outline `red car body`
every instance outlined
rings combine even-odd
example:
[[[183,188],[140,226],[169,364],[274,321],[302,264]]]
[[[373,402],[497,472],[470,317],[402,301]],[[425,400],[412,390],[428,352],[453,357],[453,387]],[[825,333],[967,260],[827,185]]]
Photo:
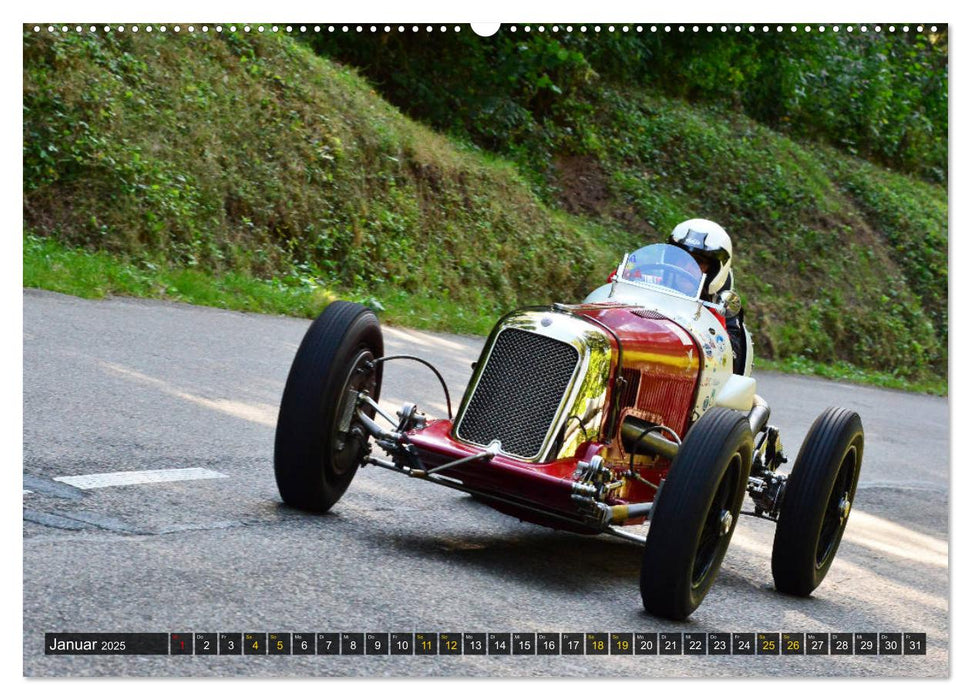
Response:
[[[670,427],[681,436],[689,425],[697,392],[701,351],[688,334],[673,321],[634,305],[608,303],[560,307],[561,311],[608,328],[613,364],[609,374],[622,377],[623,382],[610,381],[606,400],[616,413],[605,412],[594,434],[568,457],[538,464],[499,453],[487,463],[467,462],[440,472],[479,492],[530,502],[535,508],[495,500],[491,505],[501,511],[530,522],[572,531],[594,534],[601,530],[576,522],[577,505],[573,498],[578,462],[588,462],[598,454],[607,466],[627,470],[631,456],[624,448],[620,433],[624,419],[629,416]],[[433,420],[423,429],[413,430],[407,434],[426,466],[433,468],[481,453],[481,447],[457,438],[452,420]],[[605,501],[610,505],[651,502],[656,494],[656,489],[638,480],[628,480]],[[664,478],[671,463],[666,457],[635,455],[633,464],[644,480],[658,485]],[[633,524],[644,521],[642,516],[627,522]]]

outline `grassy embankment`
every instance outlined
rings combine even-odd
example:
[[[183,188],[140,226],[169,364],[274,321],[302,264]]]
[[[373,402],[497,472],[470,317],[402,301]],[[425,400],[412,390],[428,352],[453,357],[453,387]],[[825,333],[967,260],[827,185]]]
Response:
[[[657,239],[679,219],[698,213],[734,223],[740,285],[759,355],[780,362],[773,366],[940,393],[946,385],[946,209],[946,192],[822,147],[796,143],[746,119],[641,93],[606,90],[584,152],[572,158],[599,194],[568,204],[540,196],[515,166],[417,125],[381,99],[355,72],[322,59],[284,36],[25,36],[25,187],[24,284],[85,296],[129,294],[273,313],[314,316],[331,297],[351,298],[381,306],[387,322],[482,334],[498,313],[517,305],[579,297],[602,280],[624,249]]]
[[[65,37],[30,34],[25,39],[25,230],[69,247],[107,252],[133,272],[102,279],[91,287],[104,293],[131,292],[203,302],[218,300],[235,307],[315,314],[331,295],[381,303],[391,320],[405,324],[482,333],[486,319],[510,307],[549,297],[550,292],[573,298],[584,293],[591,268],[600,272],[614,265],[621,231],[567,216],[537,201],[513,166],[456,144],[401,116],[352,71],[327,62],[285,36]],[[66,261],[87,260],[91,280],[91,259],[60,252],[62,274],[30,261],[39,244],[25,237],[25,284],[81,292]],[[222,294],[200,292],[203,277],[213,277]],[[234,298],[241,284],[251,291],[242,299]],[[165,281],[174,274],[183,284]]]

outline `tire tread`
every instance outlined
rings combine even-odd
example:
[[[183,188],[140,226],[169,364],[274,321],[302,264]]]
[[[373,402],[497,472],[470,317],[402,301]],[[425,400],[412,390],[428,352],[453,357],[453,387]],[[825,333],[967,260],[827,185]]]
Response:
[[[838,540],[826,563],[817,571],[815,561],[818,532],[822,525],[822,513],[818,505],[830,495],[845,453],[860,435],[856,472],[852,483],[855,491],[863,449],[861,420],[853,410],[837,407],[829,407],[814,421],[801,447],[791,474],[782,505],[772,550],[772,570],[777,590],[796,595],[807,596],[822,582],[838,549]],[[839,462],[833,469],[832,460],[839,451]],[[807,528],[817,534],[813,537],[806,537]]]
[[[738,493],[732,506],[734,521],[728,539],[733,533],[751,465],[752,436],[745,415],[730,409],[718,407],[709,410],[689,432],[672,466],[656,501],[645,548],[641,576],[641,592],[645,610],[669,619],[684,619],[697,608],[717,574],[724,552],[717,554],[704,584],[697,591],[691,587],[692,567],[700,522],[685,523],[686,516],[697,520],[705,516],[723,473],[710,467],[711,462],[721,462],[742,450],[742,466],[739,476]],[[732,455],[725,454],[731,449]]]
[[[325,512],[342,495],[346,485],[329,488],[324,478],[317,479],[313,466],[320,461],[327,437],[322,428],[330,416],[327,395],[334,380],[329,370],[345,349],[348,339],[362,323],[373,325],[376,329],[376,354],[383,354],[383,342],[374,312],[358,303],[335,301],[326,307],[308,329],[296,353],[285,386],[278,417],[274,448],[274,470],[280,495],[288,505],[312,511]],[[366,327],[361,332],[369,332]]]

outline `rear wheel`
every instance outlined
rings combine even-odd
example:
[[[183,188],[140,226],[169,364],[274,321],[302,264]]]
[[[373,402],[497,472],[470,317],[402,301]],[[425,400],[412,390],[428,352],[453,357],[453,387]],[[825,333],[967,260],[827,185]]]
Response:
[[[344,493],[365,456],[368,435],[354,414],[356,392],[365,391],[377,402],[381,384],[381,365],[372,362],[383,355],[383,340],[378,320],[371,310],[358,304],[339,301],[329,305],[308,329],[293,361],[282,397],[275,438],[274,469],[279,492],[285,503],[303,509],[324,512],[331,508]]]
[[[653,614],[675,620],[685,619],[698,607],[714,581],[734,530],[745,493],[752,460],[753,440],[748,421],[742,413],[716,406],[708,411],[690,430],[674,459],[653,510],[644,553],[640,583],[644,609]]]
[[[822,582],[836,555],[854,499],[862,460],[864,436],[861,420],[857,413],[843,408],[829,408],[816,419],[803,443],[786,485],[772,551],[772,573],[778,591],[807,597]]]

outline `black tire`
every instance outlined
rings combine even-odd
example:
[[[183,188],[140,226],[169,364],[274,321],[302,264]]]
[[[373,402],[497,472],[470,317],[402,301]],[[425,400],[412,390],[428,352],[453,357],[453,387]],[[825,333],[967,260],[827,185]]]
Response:
[[[830,407],[816,419],[803,443],[787,483],[782,502],[772,550],[772,571],[776,588],[781,592],[802,596],[809,596],[824,579],[834,559],[843,534],[855,494],[863,455],[864,433],[859,414],[846,409]]]
[[[648,613],[674,620],[684,620],[699,606],[714,581],[734,530],[745,494],[752,461],[753,439],[747,419],[742,413],[717,406],[705,413],[689,431],[674,460],[655,503],[645,546],[640,582],[643,604]]]
[[[365,364],[383,355],[383,339],[378,320],[371,310],[358,304],[340,301],[329,305],[308,329],[294,358],[282,397],[275,438],[274,468],[277,485],[283,501],[289,505],[310,511],[326,512],[339,500],[348,487],[364,457],[368,436],[355,418],[346,433],[339,432],[338,426],[351,389],[366,389],[376,402],[379,398],[381,383],[381,363],[368,370]]]

